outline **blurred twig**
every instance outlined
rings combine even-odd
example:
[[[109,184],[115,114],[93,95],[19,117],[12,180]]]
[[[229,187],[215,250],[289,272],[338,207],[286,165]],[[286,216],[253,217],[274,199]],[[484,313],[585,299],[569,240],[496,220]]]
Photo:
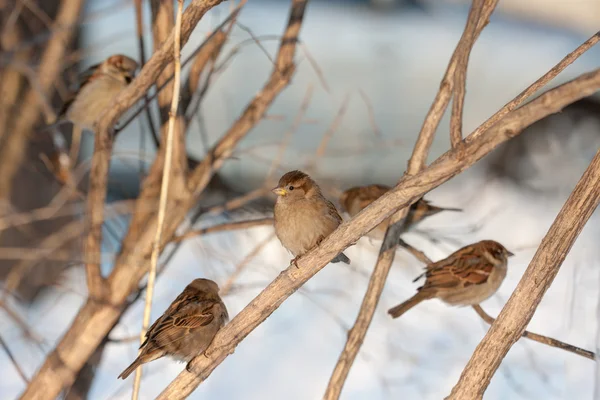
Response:
[[[178,236],[175,236],[170,242],[179,242],[191,238],[211,233],[237,230],[246,229],[258,226],[267,226],[273,224],[273,218],[263,218],[261,219],[252,220],[244,221],[239,221],[228,223],[221,224],[197,230],[192,230]]]
[[[0,334],[0,346],[2,347],[12,363],[15,369],[24,382],[28,384],[30,382],[29,381],[21,367],[15,358],[7,344],[4,340]]]
[[[134,0],[136,25],[136,33],[138,41],[138,47],[140,58],[140,65],[143,66],[146,61],[146,55],[144,39],[143,24],[143,15],[142,0]],[[160,142],[154,124],[150,107],[145,107],[145,113],[148,126],[152,138],[157,149],[160,147]],[[145,102],[148,102],[147,93],[144,97]],[[146,136],[142,134],[142,138]]]

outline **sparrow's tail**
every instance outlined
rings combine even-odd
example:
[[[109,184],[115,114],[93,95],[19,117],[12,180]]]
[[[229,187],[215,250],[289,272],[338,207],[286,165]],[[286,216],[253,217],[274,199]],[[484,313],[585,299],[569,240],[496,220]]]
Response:
[[[138,357],[134,362],[121,373],[118,377],[119,378],[124,380],[125,379],[133,372],[137,369],[137,367],[143,364],[142,360]]]
[[[340,253],[339,255],[334,258],[331,262],[332,263],[345,262],[343,263],[350,264],[351,262],[351,261],[344,253]]]
[[[439,207],[431,205],[429,205],[429,209],[427,213],[427,216],[432,216],[441,212],[445,211],[458,212],[462,212],[463,210],[459,208],[449,208]]]
[[[428,293],[423,291],[419,291],[413,296],[409,299],[402,303],[388,310],[388,313],[394,318],[398,318],[406,312],[421,302],[428,299],[432,298],[432,295]]]

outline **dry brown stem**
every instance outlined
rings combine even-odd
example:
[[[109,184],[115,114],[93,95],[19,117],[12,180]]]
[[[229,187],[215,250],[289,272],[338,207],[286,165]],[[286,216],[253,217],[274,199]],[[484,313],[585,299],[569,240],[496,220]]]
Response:
[[[567,343],[565,343],[556,339],[530,332],[526,330],[522,332],[522,337],[553,347],[561,349],[575,354],[589,359],[593,361],[595,360],[595,354],[592,352]],[[478,315],[487,323],[491,325],[494,323],[495,319],[485,312],[480,305],[474,305],[473,308]]]
[[[481,342],[477,347],[465,368],[458,382],[447,399],[465,400],[474,399],[481,399],[491,379],[504,357],[512,346],[522,335],[532,317],[544,294],[551,284],[573,244],[600,201],[600,153],[598,151],[551,226],[515,290]]]
[[[267,226],[273,224],[273,218],[264,218],[260,219],[244,221],[239,221],[221,224],[209,227],[196,230],[189,231],[181,235],[175,237],[170,241],[176,243],[191,238],[211,233],[237,230],[246,229],[258,226]]]
[[[477,37],[477,28],[484,5],[486,1],[493,11],[492,1],[486,0],[473,0],[466,25],[461,38],[453,56],[456,60],[456,68],[454,74],[454,84],[453,103],[450,127],[450,134],[451,144],[453,148],[459,146],[463,138],[462,128],[463,118],[464,99],[466,90],[466,76],[469,58],[472,49]]]
[[[454,79],[453,79],[458,62],[458,52],[459,44],[453,54],[441,83],[440,88],[426,116],[409,162],[408,174],[413,174],[422,169],[426,164],[429,151],[428,150],[431,146],[435,133],[450,101],[454,88]],[[481,12],[475,33],[475,40],[489,21],[489,18],[494,10],[498,0],[486,1]],[[461,41],[466,39],[461,38]]]
[[[143,66],[146,61],[146,55],[144,39],[143,20],[143,15],[142,0],[134,0],[135,13],[136,27],[136,34],[138,42],[138,47],[140,58],[140,65]],[[152,138],[157,149],[160,147],[160,142],[154,124],[150,107],[145,107],[145,111],[146,119]],[[148,100],[148,97],[146,94],[144,98],[147,104]]]

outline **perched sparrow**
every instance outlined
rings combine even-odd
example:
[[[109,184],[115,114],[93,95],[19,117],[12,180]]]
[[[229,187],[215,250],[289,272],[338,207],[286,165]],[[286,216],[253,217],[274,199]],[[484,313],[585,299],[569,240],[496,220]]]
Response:
[[[107,58],[104,62],[90,67],[82,74],[80,86],[72,98],[66,101],[59,115],[57,125],[69,121],[73,123],[69,155],[72,164],[77,163],[82,133],[83,130],[94,130],[94,123],[104,110],[109,107],[116,95],[130,83],[138,66],[136,61],[124,55],[117,54]]]
[[[352,217],[358,213],[384,194],[391,189],[390,187],[378,184],[351,188],[342,193],[340,197],[340,203],[343,209]],[[411,205],[410,209],[406,217],[406,225],[407,229],[425,219],[442,211],[462,211],[461,209],[455,208],[441,208],[432,205],[422,198]],[[386,219],[371,231],[368,235],[370,238],[382,240],[384,236],[390,219]]]
[[[189,362],[196,356],[204,353],[218,331],[229,319],[225,305],[218,294],[219,288],[215,282],[207,279],[194,279],[171,304],[161,317],[148,329],[145,340],[140,347],[142,351],[135,361],[118,376],[125,380],[138,366],[162,357],[166,355],[171,356],[181,361]]]
[[[99,116],[111,103],[115,96],[129,84],[133,78],[138,65],[136,61],[124,55],[117,54],[108,58],[102,63],[89,67],[82,75],[82,81],[79,88],[72,98],[66,102],[60,114],[59,118],[69,120],[85,129],[93,130],[95,121]]]
[[[294,255],[293,264],[301,256],[317,245],[340,225],[343,220],[332,203],[324,197],[318,185],[305,173],[296,170],[288,172],[281,177],[277,187],[271,191],[278,196],[274,208],[275,232],[284,247]],[[350,265],[350,260],[345,254],[341,253],[330,262],[336,263],[341,261]]]
[[[416,278],[413,282],[425,276],[426,280],[424,285],[420,287],[415,295],[403,303],[388,310],[388,312],[393,318],[397,318],[422,301],[434,298],[438,298],[450,305],[475,305],[485,300],[495,293],[500,286],[507,273],[507,258],[514,255],[496,241],[485,240],[463,247],[448,257],[426,267],[426,272]]]

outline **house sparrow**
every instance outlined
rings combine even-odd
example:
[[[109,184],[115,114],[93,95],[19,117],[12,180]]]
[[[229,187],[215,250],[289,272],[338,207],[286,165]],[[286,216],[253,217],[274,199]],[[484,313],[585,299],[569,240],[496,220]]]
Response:
[[[89,67],[82,75],[82,79],[79,87],[77,91],[64,105],[59,118],[69,120],[85,129],[93,130],[95,121],[100,115],[111,103],[115,96],[131,82],[138,67],[138,63],[134,60],[124,55],[118,54],[110,57],[101,63]]]
[[[119,378],[126,379],[138,366],[167,355],[182,361],[188,362],[198,355],[203,354],[210,344],[218,331],[229,319],[227,309],[218,294],[219,288],[215,282],[207,279],[194,279],[171,304],[163,314],[146,332],[146,338],[140,347],[141,352],[135,361],[120,374]]]
[[[377,199],[390,190],[390,187],[378,184],[364,186],[351,188],[343,192],[339,200],[343,210],[353,217]],[[462,211],[461,209],[455,208],[441,208],[432,205],[422,198],[412,204],[405,220],[407,222],[405,225],[407,229],[428,217],[436,214],[442,211]],[[366,235],[374,239],[382,240],[383,239],[389,223],[389,217],[372,230]]]
[[[297,259],[316,246],[341,224],[343,220],[332,203],[324,197],[318,185],[305,173],[296,170],[286,173],[281,177],[277,186],[271,191],[278,196],[274,208],[274,224],[276,234],[283,246],[295,256],[291,263],[296,263]],[[341,261],[350,265],[350,260],[345,254],[341,253],[330,262],[336,263]]]
[[[131,82],[138,67],[138,62],[124,55],[118,54],[109,57],[101,63],[91,66],[81,75],[79,89],[65,102],[58,118],[58,124],[70,120],[73,124],[70,156],[73,163],[77,162],[82,130],[94,130],[95,122],[104,110],[110,106],[115,96]]]
[[[415,279],[413,283],[425,275],[426,279],[424,285],[420,287],[415,295],[403,303],[388,310],[388,312],[393,318],[397,318],[422,301],[434,298],[438,298],[448,304],[461,306],[478,304],[485,300],[495,293],[500,286],[507,273],[507,258],[514,255],[499,243],[491,240],[485,240],[463,247],[443,260],[433,263],[426,267],[426,271]]]

